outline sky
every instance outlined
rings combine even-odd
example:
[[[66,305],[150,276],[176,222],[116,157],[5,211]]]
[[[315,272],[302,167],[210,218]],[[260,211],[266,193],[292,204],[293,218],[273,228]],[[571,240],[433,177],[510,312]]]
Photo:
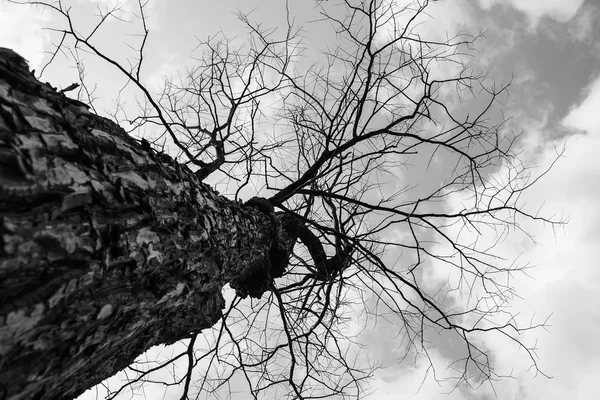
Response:
[[[507,259],[516,259],[534,266],[528,276],[517,276],[512,283],[520,296],[512,304],[512,312],[528,318],[544,319],[550,315],[548,330],[535,331],[539,367],[550,379],[534,372],[526,358],[501,338],[490,337],[482,340],[498,365],[513,376],[473,390],[434,380],[423,359],[399,362],[400,355],[394,342],[395,325],[382,322],[362,336],[370,358],[388,365],[377,373],[371,384],[376,399],[449,399],[453,400],[522,399],[589,399],[597,397],[596,381],[600,367],[600,346],[596,345],[600,334],[600,256],[600,209],[597,205],[600,197],[600,159],[597,155],[600,144],[600,42],[600,5],[596,0],[441,0],[430,8],[432,22],[420,28],[442,38],[446,33],[486,31],[477,44],[477,64],[499,82],[513,81],[509,96],[504,101],[504,114],[511,117],[509,127],[524,132],[519,146],[525,164],[546,168],[564,147],[564,153],[545,176],[526,194],[523,200],[550,213],[567,218],[568,224],[557,229],[541,224],[523,223],[535,242],[518,235],[510,236],[498,246]],[[195,45],[194,36],[204,38],[219,32],[242,38],[244,34],[233,13],[238,9],[251,12],[255,20],[269,23],[286,17],[282,1],[270,0],[177,1],[150,0],[148,10],[151,45],[142,80],[149,86],[157,88],[164,74],[173,74],[180,68],[193,62],[190,57]],[[42,28],[52,24],[54,16],[47,12],[0,1],[0,46],[12,48],[28,60],[31,68],[40,71],[46,60],[53,36]],[[99,84],[99,113],[105,112],[114,106],[113,95],[124,83],[112,69],[90,58],[86,71],[91,79]],[[304,26],[306,49],[333,41],[323,34],[327,31],[310,22],[317,18],[317,9],[306,0],[289,0],[290,13],[298,24]],[[135,41],[126,27],[114,24],[98,34],[98,44],[124,58],[123,37]],[[76,81],[76,71],[59,58],[44,74],[43,79],[61,89]],[[453,354],[452,339],[440,338],[440,343],[431,354],[439,375],[443,377]],[[80,10],[83,30],[96,1],[76,0],[74,10]],[[441,268],[430,270],[432,282],[444,281],[446,271]],[[146,392],[146,398],[162,398],[162,388]],[[448,207],[460,207],[461,199],[456,196],[448,199]],[[89,391],[81,399],[95,398],[95,391]],[[113,4],[112,0],[97,1],[101,7]],[[506,171],[501,168],[495,172],[500,180]],[[131,0],[124,0],[124,7],[133,7]],[[231,398],[248,398],[236,392]]]

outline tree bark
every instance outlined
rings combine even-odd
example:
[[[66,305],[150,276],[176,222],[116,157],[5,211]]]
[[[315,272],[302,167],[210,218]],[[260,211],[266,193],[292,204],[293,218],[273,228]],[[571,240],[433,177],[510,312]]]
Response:
[[[23,58],[8,49],[0,49],[0,399],[71,399],[132,363],[136,357],[154,345],[172,343],[217,323],[224,305],[221,289],[228,282],[242,295],[261,296],[272,278],[282,273],[287,261],[286,252],[277,252],[278,260],[273,259],[273,248],[281,249],[281,241],[293,246],[294,238],[283,238],[274,217],[256,205],[230,201],[200,182],[192,171],[130,137],[115,123],[90,113],[84,104],[67,98],[49,85],[37,82]]]

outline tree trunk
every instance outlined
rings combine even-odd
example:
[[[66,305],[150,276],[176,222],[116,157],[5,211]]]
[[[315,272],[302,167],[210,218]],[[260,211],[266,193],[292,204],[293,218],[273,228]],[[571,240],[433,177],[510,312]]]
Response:
[[[220,319],[224,301],[220,291],[229,282],[243,295],[261,296],[272,276],[272,251],[282,239],[274,217],[258,207],[228,200],[200,182],[192,171],[133,139],[114,123],[90,113],[84,104],[67,98],[49,85],[37,81],[22,58],[10,50],[0,48],[0,399],[71,399],[132,363],[136,357],[154,345],[172,343],[213,325]]]

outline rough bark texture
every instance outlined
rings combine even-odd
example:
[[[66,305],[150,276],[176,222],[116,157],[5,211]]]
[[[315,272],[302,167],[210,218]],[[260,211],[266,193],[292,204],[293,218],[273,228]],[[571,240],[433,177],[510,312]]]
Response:
[[[224,302],[221,291],[224,284],[230,283],[243,295],[260,296],[266,289],[274,249],[282,239],[288,244],[294,239],[283,239],[273,217],[255,204],[240,204],[220,196],[198,180],[190,170],[133,139],[114,123],[90,113],[84,104],[67,98],[49,85],[37,81],[22,58],[8,49],[0,49],[0,399],[66,399],[73,398],[132,363],[137,356],[154,345],[169,343],[188,337],[190,333],[212,326],[220,317]],[[288,258],[276,251],[280,258],[277,275],[281,273]]]

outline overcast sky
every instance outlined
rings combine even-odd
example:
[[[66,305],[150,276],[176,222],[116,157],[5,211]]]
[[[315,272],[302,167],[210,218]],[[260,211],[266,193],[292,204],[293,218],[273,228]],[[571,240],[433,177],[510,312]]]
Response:
[[[432,35],[463,30],[475,33],[485,29],[485,37],[478,41],[479,62],[498,82],[514,80],[504,110],[514,128],[524,130],[524,139],[520,144],[526,164],[548,166],[556,157],[556,152],[566,144],[566,152],[554,167],[525,197],[528,204],[543,205],[544,210],[568,217],[570,223],[557,231],[538,223],[525,226],[538,244],[524,242],[519,238],[508,238],[501,246],[506,258],[528,262],[537,267],[529,278],[518,276],[513,283],[522,299],[514,301],[514,313],[542,318],[551,314],[549,331],[537,331],[539,366],[551,379],[534,374],[528,359],[501,340],[490,339],[484,343],[500,366],[509,370],[516,379],[506,379],[473,391],[463,387],[445,395],[453,387],[437,383],[426,373],[427,363],[398,364],[392,325],[381,324],[364,337],[370,358],[387,364],[388,368],[378,372],[372,386],[376,391],[372,398],[383,399],[513,399],[591,399],[597,397],[597,384],[600,367],[600,257],[600,156],[600,117],[600,3],[593,0],[442,0],[429,9],[435,23],[429,26]],[[254,10],[253,19],[267,23],[285,18],[283,2],[276,0],[165,1],[150,0],[148,11],[151,43],[143,78],[148,85],[158,85],[163,74],[171,74],[190,62],[189,56],[195,46],[194,35],[204,38],[221,30],[228,35],[244,34],[232,13],[238,8],[245,11]],[[31,68],[39,71],[46,59],[52,36],[41,28],[52,24],[53,15],[2,1],[0,5],[0,46],[12,48],[29,60]],[[319,26],[309,23],[317,17],[315,5],[306,0],[289,0],[291,14],[305,30],[307,49],[332,39],[324,36]],[[90,59],[88,73],[100,84],[100,111],[111,108],[111,92],[119,88],[121,80],[113,70]],[[44,74],[43,80],[64,88],[77,80],[73,71],[59,61]],[[118,46],[128,29],[117,29],[115,24],[98,36],[99,45],[114,50],[115,57],[122,57],[126,50]],[[431,354],[439,367],[451,363],[452,343],[449,339]],[[73,2],[84,11],[93,1],[80,0]],[[88,9],[80,14],[84,26]],[[100,0],[100,4],[112,4],[113,0]],[[157,392],[145,394],[152,399]],[[239,393],[234,399],[247,398]],[[95,398],[92,393],[81,398]]]

